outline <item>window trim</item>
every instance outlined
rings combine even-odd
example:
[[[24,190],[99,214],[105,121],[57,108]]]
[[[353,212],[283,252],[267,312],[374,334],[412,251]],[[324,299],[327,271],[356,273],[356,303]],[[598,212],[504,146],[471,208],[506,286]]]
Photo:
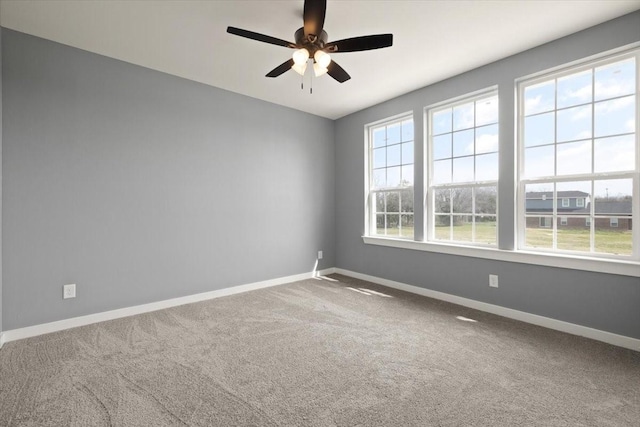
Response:
[[[517,204],[514,212],[516,229],[515,234],[516,239],[514,251],[538,253],[553,256],[565,256],[598,260],[629,262],[640,267],[640,227],[635,227],[632,231],[633,253],[629,256],[624,256],[609,254],[531,248],[524,246],[526,225],[525,198],[524,189],[527,184],[547,182],[551,183],[570,182],[578,180],[619,179],[632,179],[634,192],[632,195],[634,200],[640,200],[640,181],[638,171],[640,167],[640,108],[636,107],[636,170],[624,172],[592,172],[587,174],[567,175],[559,175],[530,178],[520,178],[524,168],[524,157],[521,152],[524,148],[524,130],[522,125],[524,120],[524,99],[522,95],[525,82],[528,86],[545,82],[551,79],[558,79],[590,69],[606,65],[635,56],[636,60],[636,106],[640,105],[640,42],[568,63],[537,73],[515,79],[515,89],[516,99],[514,117],[516,128],[515,152],[517,161],[515,175],[516,198]],[[640,218],[640,210],[636,207],[634,203],[631,219]],[[558,212],[554,212],[553,218],[560,216]],[[592,100],[590,104],[595,105],[598,101]],[[553,112],[559,109],[555,106]],[[592,134],[591,140],[596,139]],[[634,276],[640,276],[637,272]]]
[[[415,165],[415,146],[416,142],[415,133],[415,123],[413,111],[411,110],[405,112],[369,123],[364,126],[364,184],[364,232],[366,236],[389,239],[394,237],[384,236],[380,236],[372,232],[372,213],[370,196],[375,191],[371,190],[370,173],[373,169],[372,163],[374,158],[370,155],[371,149],[372,133],[372,129],[384,125],[395,122],[402,122],[403,120],[410,119],[414,121],[414,137],[413,141],[414,145],[414,183],[413,187],[414,199],[414,239],[415,237],[415,176],[416,172]],[[395,187],[376,190],[375,192],[393,191]],[[411,239],[410,237],[400,239],[400,240],[407,241]]]
[[[433,209],[434,191],[431,184],[434,178],[431,163],[433,155],[433,147],[430,141],[430,137],[432,133],[432,122],[430,118],[431,112],[446,108],[451,108],[471,102],[475,102],[480,99],[495,96],[498,100],[498,117],[500,112],[499,107],[499,85],[495,85],[451,98],[423,107],[423,120],[424,136],[422,142],[424,148],[423,165],[424,174],[423,183],[423,218],[424,240],[431,243],[442,244],[449,244],[457,246],[484,248],[497,248],[499,244],[499,178],[492,180],[439,184],[435,186],[439,189],[454,188],[472,188],[492,186],[496,188],[496,211],[495,215],[496,223],[496,237],[495,244],[490,244],[478,242],[468,242],[448,240],[435,240],[434,231],[432,226],[435,216]],[[499,147],[497,153],[500,159],[500,152]],[[469,156],[475,158],[476,154]],[[473,217],[475,213],[468,214]],[[499,118],[497,124],[499,129]],[[472,129],[479,127],[475,125]]]

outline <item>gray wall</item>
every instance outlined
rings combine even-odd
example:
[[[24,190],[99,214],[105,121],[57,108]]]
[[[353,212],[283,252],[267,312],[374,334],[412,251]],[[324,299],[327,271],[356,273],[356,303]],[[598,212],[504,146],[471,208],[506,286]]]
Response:
[[[515,197],[514,174],[515,145],[514,138],[514,79],[631,43],[640,41],[640,11],[438,83],[338,120],[336,126],[336,181],[340,184],[336,188],[336,266],[346,269],[544,316],[640,339],[640,278],[498,261],[367,245],[361,239],[364,229],[364,156],[363,129],[365,124],[408,111],[414,112],[416,142],[423,139],[423,108],[437,102],[495,85],[500,87],[500,160],[499,211],[500,218],[499,245],[502,249],[514,248],[514,201]],[[416,195],[422,194],[422,146],[416,145]],[[487,286],[489,273],[500,275],[500,288],[496,290]],[[416,214],[423,213],[418,195]],[[417,224],[417,238],[423,235],[421,224]]]
[[[2,119],[2,32],[0,28],[0,224],[2,223],[2,136],[3,132]],[[2,314],[3,312],[2,285],[2,228],[0,225],[0,334],[2,333],[3,329]]]
[[[238,285],[312,271],[318,250],[325,250],[319,268],[334,266],[334,122],[324,119],[5,29],[3,29],[3,191],[4,300],[2,317],[5,330]],[[77,299],[62,300],[62,284],[77,283]]]

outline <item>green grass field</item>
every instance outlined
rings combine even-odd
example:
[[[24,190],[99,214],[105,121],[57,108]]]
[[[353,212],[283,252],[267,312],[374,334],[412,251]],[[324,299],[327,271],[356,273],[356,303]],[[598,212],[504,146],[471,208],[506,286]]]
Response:
[[[608,230],[596,229],[594,235],[594,251],[600,253],[627,255],[632,254],[632,235],[630,230]],[[585,252],[590,252],[590,234],[589,229],[572,229],[566,228],[558,230],[557,243],[557,249],[562,250]],[[553,248],[553,233],[551,228],[526,228],[526,246],[532,248]],[[476,224],[476,234],[474,243],[489,244],[496,244],[496,227],[494,222],[482,222]],[[453,227],[453,241],[466,242],[472,242],[472,225],[470,224],[457,225]],[[450,239],[450,226],[435,226],[435,239],[447,241]],[[402,229],[401,237],[412,238],[414,231],[413,227],[406,227]],[[387,229],[387,236],[396,237],[400,235],[398,228]],[[378,230],[380,235],[384,235],[384,230]]]

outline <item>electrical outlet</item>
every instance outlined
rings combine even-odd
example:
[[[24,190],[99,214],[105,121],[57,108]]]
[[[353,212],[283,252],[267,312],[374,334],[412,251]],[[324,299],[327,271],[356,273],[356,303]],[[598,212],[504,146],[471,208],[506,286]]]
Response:
[[[492,287],[497,288],[499,287],[498,276],[499,275],[490,274],[489,277],[489,286]]]
[[[63,299],[75,298],[76,296],[76,285],[74,284],[68,284],[63,286]]]
[[[320,260],[323,259],[323,252],[321,249],[319,252],[318,250],[318,254],[317,258]]]

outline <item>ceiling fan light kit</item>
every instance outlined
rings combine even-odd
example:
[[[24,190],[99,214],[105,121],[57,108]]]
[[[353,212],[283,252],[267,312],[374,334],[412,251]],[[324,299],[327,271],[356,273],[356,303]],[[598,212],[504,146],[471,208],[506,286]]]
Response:
[[[326,11],[326,0],[305,0],[303,18],[304,26],[295,32],[295,43],[258,33],[234,27],[227,27],[228,33],[258,41],[288,48],[295,50],[291,58],[267,73],[266,77],[276,77],[291,69],[304,77],[310,57],[312,58],[314,73],[316,77],[328,74],[335,80],[342,83],[350,79],[349,74],[332,59],[329,53],[355,52],[390,47],[393,43],[393,34],[382,34],[356,37],[327,43],[327,33],[323,30]]]

